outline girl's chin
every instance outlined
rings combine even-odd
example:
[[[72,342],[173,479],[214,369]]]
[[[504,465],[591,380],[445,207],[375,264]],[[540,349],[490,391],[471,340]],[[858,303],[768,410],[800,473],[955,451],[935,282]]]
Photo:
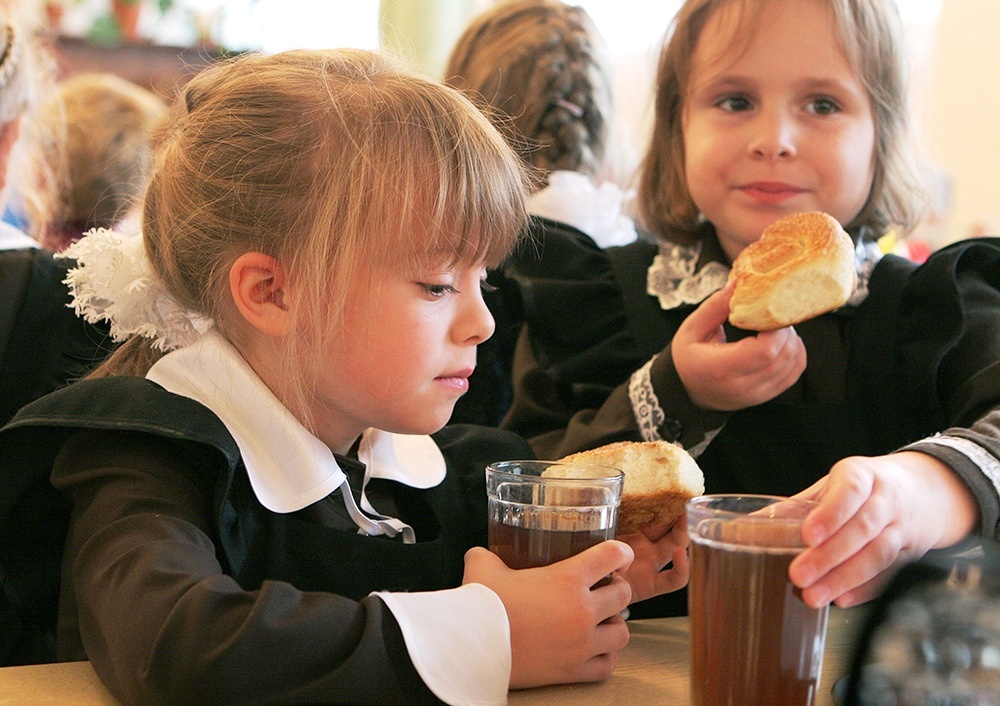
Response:
[[[428,435],[436,432],[443,428],[449,421],[451,417],[454,405],[450,405],[446,410],[433,415],[421,415],[421,418],[417,420],[408,420],[407,423],[395,429],[388,429],[385,431],[391,431],[402,434],[419,435]]]

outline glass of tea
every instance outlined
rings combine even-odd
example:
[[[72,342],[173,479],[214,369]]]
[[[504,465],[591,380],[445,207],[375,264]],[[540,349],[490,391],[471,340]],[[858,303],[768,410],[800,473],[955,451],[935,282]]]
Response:
[[[486,475],[489,512],[489,548],[511,568],[518,569],[547,565],[573,555],[604,540],[615,538],[624,476],[622,470],[598,465],[530,460],[513,460],[493,463],[486,468]]]
[[[815,508],[816,503],[774,496],[750,495],[705,495],[692,499],[685,505],[690,541],[691,572],[688,593],[691,646],[691,693],[694,706],[717,706],[733,704],[779,704],[783,706],[811,706],[818,691],[829,608],[814,609],[802,602],[801,591],[791,583],[787,572],[792,559],[805,549],[801,529],[803,519]]]

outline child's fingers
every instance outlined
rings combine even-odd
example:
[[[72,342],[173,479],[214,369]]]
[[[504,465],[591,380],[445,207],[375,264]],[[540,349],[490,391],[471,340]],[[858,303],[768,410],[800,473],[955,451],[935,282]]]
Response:
[[[828,476],[807,490],[796,496],[818,500],[820,505],[803,522],[803,537],[808,546],[814,547],[824,542],[848,523],[872,496],[874,485],[874,475],[864,471],[863,459],[853,457],[836,462]]]
[[[810,585],[804,586],[795,581],[795,572],[789,569],[794,582],[802,588],[803,599],[807,604],[818,607],[834,601],[846,607],[869,597],[882,586],[888,576],[904,555],[899,545],[897,533],[886,530],[861,550],[851,554],[846,560],[836,565]]]
[[[820,545],[808,549],[795,559],[789,569],[789,575],[795,584],[808,591],[808,595],[818,603],[829,601],[868,582],[896,564],[906,548],[904,534],[890,511],[886,512],[876,500],[866,504],[857,515]]]
[[[840,607],[845,608],[857,605],[866,602],[875,598],[882,593],[894,574],[894,571],[884,571],[876,576],[872,579],[853,589],[834,598],[833,602]]]
[[[676,548],[671,558],[672,565],[670,569],[658,573],[654,581],[655,595],[677,591],[687,585],[690,577],[690,559],[685,548]]]
[[[638,559],[641,553],[645,558],[651,555],[661,568],[671,562],[673,554],[678,547],[687,547],[689,543],[685,519],[683,515],[671,525],[644,528],[638,532],[631,535],[624,536],[622,541],[626,541],[631,545]]]
[[[725,288],[714,293],[701,303],[694,312],[689,315],[682,326],[686,329],[692,341],[710,341],[715,339],[720,328],[728,320],[729,310],[729,302],[732,295],[733,285],[728,283]]]
[[[612,652],[597,655],[588,660],[582,665],[578,676],[574,679],[568,679],[567,682],[599,682],[604,680],[611,676],[617,664],[618,658],[617,653]]]
[[[564,560],[568,568],[574,571],[579,571],[585,580],[591,582],[587,585],[593,585],[614,572],[626,570],[631,564],[635,555],[633,549],[627,543],[617,540],[610,540],[600,543]]]

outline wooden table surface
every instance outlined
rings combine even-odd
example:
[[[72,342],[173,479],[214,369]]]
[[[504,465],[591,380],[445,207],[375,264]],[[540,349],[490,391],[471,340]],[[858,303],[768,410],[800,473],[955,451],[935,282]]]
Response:
[[[688,678],[689,648],[687,617],[630,621],[631,642],[622,652],[615,673],[603,683],[557,686],[511,692],[508,699],[511,706],[538,704],[571,704],[575,706],[656,703],[683,706],[690,703]],[[0,668],[0,706],[72,705],[77,706],[119,706],[117,702],[101,683],[88,662],[66,663]],[[844,609],[831,608],[821,682],[815,706],[834,706],[830,690],[835,681],[846,674],[855,635],[864,620],[864,608]]]

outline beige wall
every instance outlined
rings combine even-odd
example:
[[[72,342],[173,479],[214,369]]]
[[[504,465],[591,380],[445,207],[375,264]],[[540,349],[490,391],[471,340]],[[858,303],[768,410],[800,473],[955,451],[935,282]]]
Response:
[[[1000,235],[1000,87],[1000,54],[996,47],[1000,31],[1000,3],[996,0],[944,0],[937,30],[937,38],[932,69],[922,76],[917,75],[917,85],[927,82],[924,110],[925,134],[929,152],[951,175],[953,182],[952,208],[945,226],[945,241],[950,242],[972,234],[983,223],[992,234]]]
[[[407,59],[418,69],[433,78],[440,78],[452,48],[467,24],[475,15],[490,4],[490,0],[380,0],[379,23],[382,46]]]

